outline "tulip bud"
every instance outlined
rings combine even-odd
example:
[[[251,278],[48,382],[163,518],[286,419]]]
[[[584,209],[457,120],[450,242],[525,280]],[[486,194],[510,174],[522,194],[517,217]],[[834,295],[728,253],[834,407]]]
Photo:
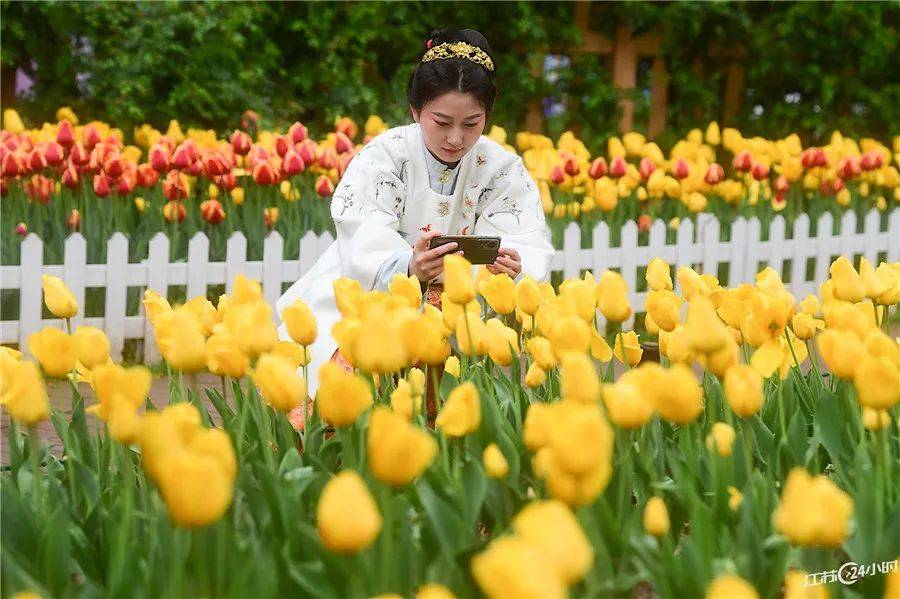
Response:
[[[141,197],[137,197],[134,199],[134,203],[135,207],[139,213],[144,211],[146,207],[146,203],[144,199]]]
[[[486,472],[490,478],[499,479],[505,478],[509,471],[509,467],[508,463],[499,447],[495,443],[491,443],[484,451],[482,456],[483,460],[483,464]]]
[[[320,152],[317,158],[318,165],[323,169],[327,171],[335,167],[337,163],[337,154],[331,147],[320,148]]]
[[[645,531],[656,537],[661,537],[667,534],[670,528],[670,521],[667,509],[665,503],[661,497],[651,497],[645,506],[643,514],[643,524]]]
[[[339,132],[336,133],[335,146],[335,151],[339,154],[343,154],[352,151],[354,146],[352,141],[344,133]]]
[[[149,153],[149,162],[152,168],[158,173],[166,173],[169,169],[169,153],[167,148],[164,145],[158,144],[152,147]]]
[[[711,163],[703,180],[710,185],[715,185],[721,182],[724,178],[724,170],[722,166],[716,163]]]
[[[59,122],[56,142],[64,147],[70,147],[74,142],[74,134],[71,121],[63,120]]]
[[[329,178],[325,175],[321,175],[316,179],[315,189],[317,194],[322,197],[328,197],[332,195],[334,191],[334,187]]]
[[[240,187],[236,187],[231,190],[231,196],[232,202],[237,206],[241,206],[244,202],[244,189]]]
[[[279,209],[276,207],[269,207],[264,209],[263,219],[264,225],[268,228],[274,227],[278,220],[279,216]]]
[[[185,142],[176,148],[172,156],[172,167],[178,169],[187,170],[192,166],[194,162],[191,150],[192,147]]]
[[[738,171],[743,172],[748,172],[752,169],[753,165],[752,157],[748,151],[740,151],[735,157],[733,161],[733,168]]]
[[[221,223],[226,217],[224,209],[219,201],[214,199],[204,201],[200,205],[200,209],[201,217],[207,222],[214,225]]]
[[[606,175],[607,171],[607,164],[605,158],[599,157],[592,161],[588,173],[591,178],[596,180]]]
[[[239,130],[235,130],[230,137],[230,141],[232,148],[237,155],[246,155],[250,150],[252,143],[250,136],[246,133]]]
[[[173,201],[186,198],[188,194],[187,186],[183,174],[175,170],[171,170],[168,174],[163,184],[163,191],[165,196],[169,201]]]
[[[687,163],[684,159],[677,159],[674,164],[672,168],[672,172],[675,177],[679,179],[683,179],[689,176],[690,172],[690,169]]]
[[[784,175],[779,175],[776,179],[774,183],[774,188],[776,192],[781,193],[786,193],[790,188],[790,183]]]
[[[765,179],[769,176],[769,167],[764,164],[760,163],[755,163],[751,169],[753,178],[758,181]]]
[[[623,176],[627,173],[627,164],[624,158],[620,156],[617,156],[612,159],[609,166],[609,175],[614,178],[619,178]]]
[[[868,152],[862,157],[860,165],[862,170],[869,171],[879,169],[883,164],[883,159],[881,154],[874,150],[869,152]]]
[[[82,134],[83,144],[87,150],[93,150],[94,147],[102,141],[100,135],[95,126],[88,124],[83,128]]]
[[[836,170],[839,177],[845,180],[853,178],[861,174],[861,167],[859,159],[852,156],[850,156],[843,159],[839,164]]]
[[[291,140],[294,144],[298,144],[302,142],[307,139],[308,135],[308,130],[303,124],[298,121],[293,124],[289,129],[288,134]]]
[[[335,133],[342,133],[351,139],[355,138],[357,134],[357,126],[353,120],[348,117],[341,117],[335,121]]]
[[[642,158],[639,164],[638,172],[639,172],[643,180],[647,180],[650,176],[656,169],[656,166],[654,162],[648,158]]]
[[[295,149],[306,166],[312,165],[316,161],[317,151],[316,143],[310,139],[306,139],[295,147]]]
[[[22,222],[19,222],[14,229],[16,234],[24,238],[28,233],[28,228],[26,224]]]
[[[651,227],[652,221],[650,216],[646,214],[642,214],[638,217],[637,222],[638,228],[640,232],[644,232],[649,231]]]
[[[68,216],[66,220],[67,226],[74,231],[76,231],[80,228],[81,222],[81,216],[80,212],[76,209],[72,209]]]
[[[816,148],[808,148],[802,152],[800,157],[801,163],[804,169],[813,169],[816,165],[816,157],[817,153]]]
[[[31,150],[26,160],[26,164],[31,172],[36,172],[40,171],[47,166],[47,162],[43,148],[38,147]]]
[[[259,185],[265,186],[274,185],[277,181],[277,177],[271,163],[267,161],[261,161],[256,164],[253,169],[252,174],[254,181]]]
[[[20,155],[16,153],[11,152],[2,157],[2,177],[15,177],[21,174],[25,171],[24,161]]]
[[[382,519],[376,503],[362,478],[353,470],[344,470],[327,482],[319,498],[316,516],[318,533],[325,547],[331,552],[339,554],[354,554],[371,546],[381,531]]]
[[[564,166],[564,170],[567,175],[574,177],[580,173],[580,168],[578,164],[574,158],[570,157],[565,160]]]
[[[163,208],[163,214],[166,221],[171,223],[176,221],[181,222],[186,218],[186,210],[182,202],[175,200],[173,200],[166,203]]]
[[[305,166],[304,162],[297,152],[292,148],[287,151],[284,157],[282,168],[287,176],[293,176],[303,172],[305,170]]]
[[[111,183],[109,178],[104,175],[98,174],[93,176],[93,189],[95,194],[99,197],[107,197],[111,192]]]
[[[80,178],[77,170],[74,165],[69,165],[63,172],[61,179],[62,184],[69,189],[77,187],[79,184]]]
[[[45,158],[48,164],[52,166],[57,166],[65,159],[65,152],[61,144],[54,141],[48,144],[45,151]]]

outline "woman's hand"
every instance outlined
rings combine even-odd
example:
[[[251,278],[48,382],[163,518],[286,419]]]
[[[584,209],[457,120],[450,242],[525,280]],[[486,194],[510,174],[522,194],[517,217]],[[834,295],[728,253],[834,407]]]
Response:
[[[487,270],[493,274],[507,273],[514,280],[521,272],[521,258],[519,254],[515,249],[507,248],[500,248],[497,258],[494,263],[487,265]]]
[[[413,254],[409,262],[408,273],[417,277],[421,283],[427,283],[443,272],[443,260],[445,255],[454,251],[458,245],[455,241],[429,250],[429,243],[432,238],[442,235],[439,231],[433,230],[427,232],[420,237],[413,247]]]

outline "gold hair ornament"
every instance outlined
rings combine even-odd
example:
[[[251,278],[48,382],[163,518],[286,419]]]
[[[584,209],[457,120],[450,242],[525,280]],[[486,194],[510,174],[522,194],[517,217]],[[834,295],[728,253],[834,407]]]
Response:
[[[494,71],[494,64],[492,60],[484,51],[477,47],[461,41],[460,42],[444,43],[440,44],[429,49],[422,57],[421,62],[428,62],[441,59],[463,58],[481,65],[490,71]]]

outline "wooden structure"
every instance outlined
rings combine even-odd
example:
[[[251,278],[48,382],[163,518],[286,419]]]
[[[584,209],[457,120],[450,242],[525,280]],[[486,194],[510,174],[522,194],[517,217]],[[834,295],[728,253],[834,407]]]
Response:
[[[636,88],[639,63],[642,58],[652,59],[649,122],[645,124],[648,135],[651,139],[665,130],[669,85],[669,74],[661,51],[662,35],[656,31],[633,36],[625,25],[618,28],[614,39],[590,29],[590,13],[594,3],[590,0],[579,0],[574,3],[574,20],[581,32],[583,45],[573,51],[612,57],[612,73],[614,85],[624,92]],[[710,56],[726,64],[726,71],[721,124],[727,124],[733,121],[740,107],[743,89],[743,69],[740,63],[744,53],[739,49],[730,49],[710,47]],[[634,101],[625,95],[619,102],[620,111],[619,130],[624,133],[634,128]],[[526,128],[530,131],[540,131],[544,128],[541,101],[539,97],[530,104],[526,118]],[[698,64],[695,68],[702,70],[702,65]]]

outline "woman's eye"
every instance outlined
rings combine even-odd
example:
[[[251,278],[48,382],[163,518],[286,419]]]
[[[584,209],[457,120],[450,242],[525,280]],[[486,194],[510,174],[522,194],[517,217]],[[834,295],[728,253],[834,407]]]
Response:
[[[465,127],[471,129],[476,127],[477,123],[469,123],[465,124]]]
[[[449,123],[444,123],[439,121],[435,121],[438,126],[443,127],[448,127],[449,125]]]

